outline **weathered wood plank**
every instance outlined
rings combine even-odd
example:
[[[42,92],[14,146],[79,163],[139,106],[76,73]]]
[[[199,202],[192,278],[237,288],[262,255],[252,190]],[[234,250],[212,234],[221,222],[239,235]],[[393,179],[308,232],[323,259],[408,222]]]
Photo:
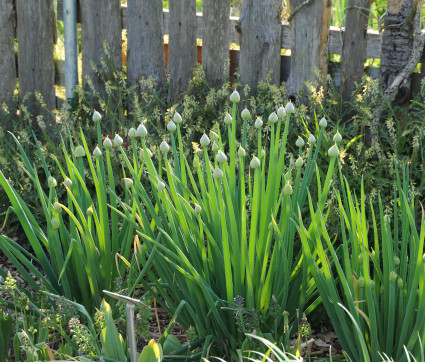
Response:
[[[13,0],[0,0],[0,80],[0,112],[1,110],[1,105],[5,102],[8,107],[12,106],[12,100],[14,91],[16,87],[16,69],[14,43],[16,19],[16,14],[14,9]]]
[[[163,16],[162,8],[163,4],[162,0],[147,0],[143,1],[133,0],[128,0],[128,6],[130,9],[127,20],[128,29],[127,36],[128,41],[127,46],[127,78],[131,84],[136,84],[143,78],[154,77],[158,85],[164,83],[166,79],[162,28]]]

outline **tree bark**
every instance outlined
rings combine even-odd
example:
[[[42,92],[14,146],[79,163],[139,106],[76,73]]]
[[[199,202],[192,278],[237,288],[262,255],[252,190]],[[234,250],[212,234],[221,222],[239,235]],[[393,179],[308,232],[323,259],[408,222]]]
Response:
[[[346,24],[343,41],[341,72],[342,79],[341,88],[341,94],[343,103],[350,101],[352,92],[355,91],[356,83],[360,83],[364,72],[364,66],[366,55],[366,45],[367,29],[369,14],[368,10],[370,7],[370,0],[349,0],[346,15]]]
[[[187,88],[188,83],[192,76],[193,69],[197,63],[196,24],[196,0],[173,0],[169,2],[169,11],[170,15],[169,28],[168,65],[169,77],[170,81],[169,88],[169,99],[173,99]]]
[[[293,45],[291,49],[291,70],[287,85],[288,90],[291,96],[295,98],[296,94],[304,85],[306,81],[312,81],[317,80],[315,69],[318,69],[319,73],[321,79],[325,79],[328,72],[327,64],[328,58],[328,43],[331,8],[331,0],[289,0],[291,14],[290,20],[293,36]]]
[[[46,121],[47,127],[53,126],[54,119],[49,116],[48,110],[52,110],[56,108],[55,88],[54,87],[55,71],[53,55],[54,45],[56,37],[56,25],[54,9],[52,0],[27,1],[28,0],[16,0],[17,20],[17,35],[19,47],[18,56],[19,96],[21,102],[25,101],[27,108],[34,116],[43,115]],[[40,104],[34,95],[34,91],[40,93],[47,110],[42,108]],[[30,97],[26,97],[27,93],[32,93]],[[32,124],[37,128],[37,123]]]
[[[89,77],[93,82],[95,89],[99,91],[103,91],[104,87],[102,78],[97,75],[93,69],[92,64],[101,70],[108,71],[108,69],[103,69],[101,60],[107,58],[104,49],[104,42],[108,44],[111,54],[111,65],[116,69],[120,69],[122,65],[121,4],[121,0],[86,0],[81,2],[82,40],[83,66],[83,83],[86,84],[86,77]]]
[[[165,83],[165,64],[163,40],[163,0],[146,0],[142,1],[136,0],[128,0],[128,26],[127,75],[129,82],[136,84],[143,78],[153,77],[158,84]]]
[[[14,91],[16,87],[16,65],[14,49],[15,49],[14,40],[15,36],[16,14],[14,9],[13,0],[0,0],[0,80],[0,110],[2,104],[5,103],[8,107],[12,107],[12,100]]]
[[[202,65],[206,75],[206,78],[210,85],[220,87],[224,81],[228,79],[228,74],[225,74],[230,55],[229,44],[230,46],[230,23],[229,19],[230,13],[230,0],[204,0],[203,5],[203,15],[204,29],[202,49]]]
[[[280,84],[281,45],[282,23],[282,0],[266,0],[262,1],[250,0],[243,0],[242,5],[241,15],[238,28],[241,33],[240,68],[240,78],[241,82],[256,88],[259,81],[265,80],[270,71],[272,84]]]

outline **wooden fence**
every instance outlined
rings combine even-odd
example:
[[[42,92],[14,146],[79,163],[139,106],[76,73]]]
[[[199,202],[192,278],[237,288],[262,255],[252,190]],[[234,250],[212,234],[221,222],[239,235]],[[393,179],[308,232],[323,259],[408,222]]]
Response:
[[[128,5],[119,5],[119,0],[94,0],[79,3],[78,21],[82,23],[82,41],[83,75],[91,77],[98,88],[102,86],[92,69],[91,64],[99,65],[103,55],[103,40],[108,41],[114,53],[113,64],[120,68],[122,64],[121,44],[122,40],[121,29],[128,29],[128,50],[126,57],[129,81],[136,83],[143,77],[153,75],[160,83],[166,80],[166,65],[170,83],[170,91],[174,97],[184,90],[191,75],[191,68],[201,56],[196,54],[196,39],[202,39],[202,64],[210,80],[219,83],[224,80],[219,75],[223,68],[219,66],[228,58],[231,62],[231,71],[240,66],[241,80],[253,86],[271,70],[276,82],[288,81],[291,70],[291,60],[282,50],[294,50],[294,32],[290,24],[280,24],[259,15],[253,20],[274,23],[274,27],[253,24],[257,35],[249,33],[253,23],[245,13],[244,21],[248,21],[246,25],[240,18],[228,17],[229,11],[225,0],[204,0],[204,14],[207,6],[216,13],[211,21],[211,15],[196,13],[193,0],[170,1],[170,10],[162,9],[162,1],[150,0],[142,1],[128,0]],[[0,62],[0,102],[9,103],[17,77],[22,97],[27,91],[40,91],[48,107],[52,109],[57,106],[54,96],[54,82],[63,84],[63,67],[57,62],[54,68],[53,49],[56,33],[52,0],[31,1],[23,0],[0,0],[0,52],[2,56]],[[333,54],[341,55],[343,50],[344,29],[330,27],[327,40],[327,56]],[[379,59],[381,55],[381,36],[377,31],[368,30],[366,34],[365,57]],[[277,34],[279,62],[274,61],[268,54],[274,38],[260,39],[262,34]],[[422,74],[415,73],[412,80],[412,91],[418,90]],[[244,49],[257,46],[261,40],[258,60],[254,53],[244,54]],[[63,15],[62,0],[58,0],[57,16],[60,21]],[[168,49],[164,57],[163,35],[169,35]],[[363,75],[346,73],[339,78],[358,79]],[[14,53],[14,38],[18,39],[19,47],[16,65]],[[241,46],[239,50],[229,51],[230,42]],[[252,37],[252,44],[246,41],[247,34]],[[273,0],[265,0],[263,7]],[[374,75],[379,75],[375,68]]]

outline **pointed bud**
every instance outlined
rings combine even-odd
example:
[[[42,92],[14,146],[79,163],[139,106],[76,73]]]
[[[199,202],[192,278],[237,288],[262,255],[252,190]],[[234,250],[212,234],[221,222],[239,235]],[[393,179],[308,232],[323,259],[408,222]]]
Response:
[[[170,121],[167,125],[167,127],[168,131],[172,132],[176,131],[177,127],[175,123],[172,121]]]
[[[241,116],[243,120],[246,120],[250,118],[251,116],[251,115],[248,109],[246,108],[241,112]]]
[[[173,119],[174,123],[179,124],[183,123],[182,122],[182,118],[181,115],[177,112],[176,111],[173,117]]]
[[[62,212],[62,208],[60,204],[57,202],[55,202],[52,206],[54,211],[58,214],[60,214]]]
[[[93,207],[91,206],[87,208],[87,215],[92,216],[94,212],[93,209]]]
[[[331,157],[335,157],[339,155],[339,150],[336,144],[334,144],[328,151],[328,155]]]
[[[164,139],[160,145],[160,151],[164,153],[167,153],[170,149],[170,147],[166,141]]]
[[[95,122],[99,122],[101,119],[102,118],[100,113],[99,112],[95,110],[92,116],[92,120]]]
[[[123,139],[117,134],[115,134],[115,137],[113,143],[115,147],[120,147],[123,143]]]
[[[288,181],[285,186],[283,192],[284,194],[288,196],[292,195],[293,191],[292,186],[291,186],[289,181]]]
[[[254,127],[258,129],[262,127],[263,125],[263,120],[262,122],[261,118],[257,117],[255,123],[254,122]]]
[[[280,118],[284,118],[286,116],[286,112],[284,107],[283,106],[282,104],[281,106],[277,111],[277,116]]]
[[[222,171],[219,167],[216,167],[213,173],[213,178],[218,180],[222,179],[224,175]]]
[[[319,125],[320,127],[325,128],[327,127],[327,121],[325,117],[324,117],[320,120]]]
[[[298,158],[295,163],[295,166],[298,168],[302,167],[303,163],[303,161],[302,157],[298,157]]]
[[[342,137],[340,133],[339,132],[338,130],[337,133],[334,135],[333,140],[336,143],[340,143],[342,141]]]
[[[299,136],[298,137],[296,142],[296,146],[300,148],[301,147],[303,147],[305,143],[303,139]]]
[[[227,156],[220,150],[219,150],[216,156],[216,160],[217,162],[222,163],[227,162]]]
[[[246,156],[246,152],[245,149],[240,146],[238,150],[238,156],[240,157],[244,157]]]
[[[137,129],[136,132],[136,136],[139,137],[146,137],[148,133],[146,127],[145,128],[144,124],[140,124]]]
[[[131,138],[135,138],[136,136],[136,131],[133,127],[129,129],[128,133],[128,137]]]
[[[272,112],[269,116],[268,121],[273,124],[277,122],[278,121],[278,117],[276,113],[274,112]]]
[[[314,144],[316,143],[316,139],[314,135],[312,134],[311,133],[308,139],[308,143],[310,144]]]
[[[251,161],[250,162],[250,166],[253,170],[254,169],[258,168],[261,164],[260,160],[254,155]]]
[[[232,118],[231,116],[227,111],[224,118],[224,123],[228,125],[231,125],[232,123]]]
[[[238,103],[240,101],[240,97],[239,93],[235,90],[234,90],[230,97],[230,101],[234,103]]]
[[[219,139],[219,138],[218,134],[211,130],[210,132],[210,136],[212,141],[218,141]]]
[[[48,179],[48,187],[51,188],[55,188],[57,186],[57,182],[55,178],[51,176],[49,176]]]
[[[69,188],[72,186],[72,183],[71,179],[67,178],[65,178],[63,183],[64,183],[65,186]]]
[[[113,144],[112,146],[112,142],[110,138],[108,137],[106,138],[105,138],[103,142],[103,146],[108,149],[112,148]]]
[[[93,156],[97,157],[95,158],[102,156],[102,153],[98,146],[97,145],[93,152]]]
[[[208,136],[204,133],[200,140],[200,144],[203,146],[208,146],[210,144],[210,140]]]
[[[289,101],[285,107],[285,111],[287,114],[291,114],[294,113],[295,109],[293,104],[290,100],[290,103]]]
[[[74,151],[75,157],[84,157],[85,155],[85,151],[83,146],[79,145],[76,147],[75,147]]]
[[[194,208],[195,213],[199,214],[202,210],[202,209],[197,203]]]
[[[60,222],[58,218],[54,217],[51,220],[52,225],[53,229],[58,229],[60,226]]]
[[[216,142],[214,141],[212,145],[212,148],[213,152],[217,152],[219,148]]]
[[[133,186],[133,180],[129,178],[125,178],[123,179],[125,187],[129,189]]]
[[[165,183],[161,181],[158,181],[157,188],[158,191],[161,191],[165,189]]]

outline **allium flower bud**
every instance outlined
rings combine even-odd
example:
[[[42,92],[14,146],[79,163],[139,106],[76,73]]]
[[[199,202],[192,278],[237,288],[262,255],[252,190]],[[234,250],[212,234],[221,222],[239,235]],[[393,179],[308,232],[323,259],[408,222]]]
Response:
[[[268,120],[269,122],[273,124],[277,122],[278,121],[278,117],[276,113],[274,112],[273,112],[269,115]]]
[[[57,186],[57,182],[55,178],[51,176],[49,176],[48,179],[48,187],[51,188],[55,188]]]
[[[216,142],[214,141],[212,145],[212,148],[213,152],[217,152],[219,148]]]
[[[75,157],[84,157],[85,155],[85,151],[83,146],[79,145],[75,147],[74,151]]]
[[[234,90],[230,97],[230,101],[234,103],[238,103],[240,101],[240,97],[239,93],[235,90]]]
[[[133,127],[131,128],[130,128],[128,132],[128,136],[129,138],[133,138],[136,137],[136,131]]]
[[[340,143],[342,141],[342,137],[340,133],[339,132],[338,130],[337,133],[334,135],[333,140],[336,143]]]
[[[240,157],[244,157],[246,156],[246,152],[244,148],[243,149],[241,145],[238,150],[238,156]]]
[[[218,180],[222,179],[224,175],[222,171],[219,167],[216,167],[213,173],[213,178]]]
[[[157,188],[158,191],[161,191],[165,189],[165,183],[161,181],[158,181]]]
[[[284,118],[286,116],[286,112],[284,107],[283,106],[282,104],[281,106],[277,111],[277,116],[280,118]]]
[[[51,220],[52,225],[53,229],[58,229],[60,226],[60,222],[58,218],[54,217]]]
[[[389,281],[392,283],[396,281],[398,277],[397,273],[395,271],[391,271],[389,277]]]
[[[320,120],[319,125],[320,127],[325,128],[327,127],[327,121],[325,117],[324,117]]]
[[[311,133],[308,139],[308,143],[313,144],[317,143],[316,142],[316,139],[314,135],[312,134]]]
[[[222,163],[227,162],[227,156],[220,150],[219,150],[216,156],[216,160],[217,162]]]
[[[295,163],[295,166],[298,168],[302,167],[303,163],[303,161],[302,157],[298,157]]]
[[[69,188],[72,186],[72,183],[71,179],[67,178],[65,178],[63,183],[64,183],[65,186]]]
[[[148,133],[146,127],[145,128],[144,124],[140,124],[137,129],[136,132],[136,136],[141,137],[146,137]]]
[[[264,159],[266,155],[265,149],[263,148],[262,147],[261,154],[261,158]]]
[[[303,139],[299,136],[298,137],[296,141],[296,146],[300,148],[301,147],[303,147],[305,143]]]
[[[334,144],[328,151],[328,155],[331,157],[335,157],[339,155],[339,150],[336,144]]]
[[[55,202],[52,206],[54,211],[58,214],[62,212],[62,209],[61,205],[57,202]]]
[[[199,214],[202,210],[203,209],[199,206],[201,205],[196,204],[194,208],[195,213]]]
[[[193,166],[195,169],[199,168],[199,160],[197,156],[195,156],[193,160]]]
[[[133,184],[133,180],[129,178],[123,178],[124,183],[126,188],[131,188]]]
[[[399,257],[395,256],[393,257],[394,263],[397,267],[400,263],[400,261]]]
[[[168,131],[172,132],[176,131],[177,127],[175,123],[172,121],[170,121],[167,125],[167,127]]]
[[[404,284],[403,279],[400,277],[398,277],[397,282],[398,288],[401,289],[403,288]]]
[[[245,120],[249,119],[251,115],[248,109],[246,108],[241,112],[241,116],[243,120]]]
[[[95,157],[99,157],[102,156],[102,153],[98,146],[97,145],[93,152],[93,154]]]
[[[99,122],[101,119],[102,118],[100,113],[99,112],[95,110],[92,116],[92,120],[95,122]]]
[[[251,161],[250,162],[250,166],[252,169],[256,169],[256,168],[260,167],[261,163],[259,159],[254,155]]]
[[[160,145],[160,151],[164,153],[167,153],[170,149],[170,147],[166,141],[164,139]]]
[[[370,287],[373,289],[375,288],[375,284],[376,285],[374,280],[370,279],[369,282]]]
[[[210,134],[212,141],[218,141],[219,139],[219,138],[218,134],[211,130],[210,133]]]
[[[176,111],[173,117],[173,119],[174,123],[179,124],[183,123],[182,122],[182,118],[181,115],[177,112]]]
[[[204,133],[200,140],[200,144],[203,146],[208,146],[210,144],[210,140],[208,136]]]
[[[291,114],[294,113],[295,109],[293,104],[290,100],[290,103],[289,101],[285,107],[285,111],[287,114]]]
[[[105,138],[103,142],[103,146],[108,149],[112,148],[113,144],[112,146],[112,142],[110,138],[108,137],[106,138]]]
[[[224,118],[224,123],[228,125],[231,125],[232,123],[232,118],[231,116],[227,111]]]
[[[363,276],[360,276],[357,281],[357,286],[360,288],[364,288],[365,282],[365,280]]]
[[[262,127],[263,125],[263,120],[262,122],[261,118],[257,117],[255,123],[254,122],[254,127],[258,129]]]
[[[123,143],[123,139],[117,134],[116,133],[113,141],[114,146],[117,147],[121,146]]]
[[[87,215],[92,216],[94,212],[93,207],[91,206],[87,208]]]
[[[289,181],[288,181],[285,186],[283,192],[286,196],[292,195],[293,191],[292,186],[291,186]]]

